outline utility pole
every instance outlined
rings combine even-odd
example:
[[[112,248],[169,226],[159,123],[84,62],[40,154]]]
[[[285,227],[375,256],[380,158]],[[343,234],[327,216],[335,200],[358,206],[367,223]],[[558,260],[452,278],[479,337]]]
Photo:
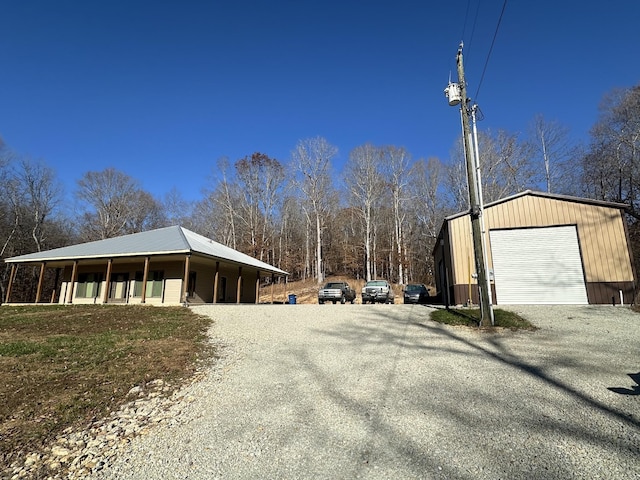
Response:
[[[475,161],[471,131],[469,123],[469,118],[471,111],[468,106],[469,100],[466,93],[466,84],[464,71],[462,50],[463,46],[461,42],[456,58],[458,78],[457,88],[459,89],[460,98],[458,102],[452,100],[451,87],[456,84],[450,84],[445,92],[449,98],[450,105],[460,104],[460,111],[461,115],[469,196],[470,212],[472,230],[473,246],[481,313],[480,326],[493,326],[493,313],[491,304],[488,278],[484,255],[481,220],[482,209],[478,191],[481,186],[477,185],[478,177],[474,169]]]
[[[473,139],[474,161],[474,170],[476,174],[477,190],[477,195],[480,217],[482,253],[482,258],[486,279],[486,288],[488,300],[491,325],[494,325],[494,315],[492,303],[491,287],[490,283],[486,242],[486,223],[484,213],[484,206],[481,175],[478,141],[476,120],[478,105],[474,104],[471,108],[472,129]]]

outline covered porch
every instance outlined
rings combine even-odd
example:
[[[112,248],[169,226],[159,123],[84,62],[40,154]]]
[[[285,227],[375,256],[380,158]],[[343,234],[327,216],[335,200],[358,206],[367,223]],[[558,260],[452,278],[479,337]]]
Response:
[[[172,246],[142,253],[141,248],[129,248],[127,252],[118,249],[116,240],[122,237],[6,259],[11,268],[4,303],[17,303],[12,296],[18,268],[31,268],[37,278],[34,298],[20,299],[18,303],[87,304],[138,304],[171,305],[232,303],[259,303],[261,288],[269,288],[271,303],[282,303],[286,297],[286,272],[179,227],[162,229],[165,236],[176,233],[177,228],[186,247],[176,251]],[[128,238],[134,246],[142,240],[157,240],[152,231],[126,237],[142,236],[147,238]],[[104,242],[114,248],[104,249]],[[93,250],[96,255],[86,255]]]

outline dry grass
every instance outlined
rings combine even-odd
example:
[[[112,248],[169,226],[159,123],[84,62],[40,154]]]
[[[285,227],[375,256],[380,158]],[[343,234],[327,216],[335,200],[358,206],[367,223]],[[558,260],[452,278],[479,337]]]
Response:
[[[36,451],[68,427],[82,427],[95,418],[100,418],[127,401],[127,394],[132,387],[156,379],[162,379],[175,386],[194,372],[198,360],[210,358],[214,353],[206,342],[206,330],[211,321],[184,308],[163,308],[144,306],[2,306],[0,310],[0,464],[8,465],[15,458],[29,451]]]

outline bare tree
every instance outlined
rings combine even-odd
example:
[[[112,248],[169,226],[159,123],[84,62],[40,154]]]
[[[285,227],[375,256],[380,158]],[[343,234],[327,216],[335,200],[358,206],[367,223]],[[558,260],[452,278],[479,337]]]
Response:
[[[315,233],[316,267],[316,277],[319,284],[324,280],[324,274],[322,252],[322,235],[325,219],[331,205],[336,206],[335,198],[331,181],[331,160],[337,153],[337,148],[330,144],[322,136],[299,141],[292,153],[292,158],[297,177],[295,184],[301,194],[303,202],[308,205],[309,215],[313,217]]]
[[[381,154],[379,149],[370,144],[366,144],[355,148],[351,153],[349,159],[350,172],[346,179],[353,206],[358,212],[363,223],[364,236],[363,241],[364,248],[365,278],[368,281],[372,279],[372,272],[375,276],[375,232],[376,228],[374,220],[375,209],[379,202],[383,189],[383,182],[379,172],[379,168],[381,160]]]
[[[536,172],[532,159],[532,150],[530,145],[519,141],[517,135],[501,130],[495,136],[489,132],[478,131],[479,156],[483,191],[483,199],[485,203],[491,202],[519,192],[528,188],[534,188],[537,184]],[[468,209],[468,188],[467,181],[463,176],[466,172],[465,166],[464,151],[457,148],[452,151],[452,162],[447,179],[448,188],[452,195],[452,204],[458,207],[464,205]],[[457,143],[462,143],[460,138]]]
[[[0,207],[2,229],[5,233],[0,255],[3,255],[9,245],[21,229],[33,242],[30,250],[34,248],[38,252],[42,250],[47,234],[47,226],[49,219],[61,198],[61,186],[55,177],[55,173],[42,162],[35,162],[27,158],[20,158],[7,152],[6,156],[0,153],[0,192],[2,199]]]
[[[216,163],[217,168],[213,170],[212,174],[209,178],[210,186],[203,191],[205,197],[194,204],[191,222],[194,230],[236,250],[240,247],[238,240],[241,235],[238,225],[241,220],[242,207],[244,200],[240,187],[234,178],[230,178],[229,171],[229,162],[227,157],[222,157]]]
[[[130,217],[127,223],[127,231],[124,233],[136,233],[151,229],[159,228],[167,225],[166,217],[161,203],[156,200],[150,193],[143,190],[138,190],[134,197],[134,202],[131,209]]]
[[[519,141],[517,135],[500,130],[495,137],[487,136],[484,140],[484,145],[480,147],[480,166],[485,168],[482,172],[483,191],[485,202],[491,202],[519,192],[529,188],[534,188],[537,183],[536,171],[532,161],[532,156],[530,148],[527,144]]]
[[[57,217],[56,208],[61,198],[61,188],[54,172],[41,161],[36,162],[12,152],[0,141],[0,258],[30,253],[67,244],[70,236],[63,226],[69,223]],[[35,282],[39,274],[39,269],[27,268],[20,270],[13,298],[25,300],[33,297]],[[4,298],[6,281],[9,273],[8,265],[4,265],[0,272],[0,302]],[[53,288],[46,280],[44,288]]]
[[[164,195],[161,202],[161,209],[163,210],[167,226],[175,225],[179,225],[193,230],[192,215],[194,206],[193,202],[185,200],[182,194],[177,188],[173,187],[169,192]]]
[[[21,203],[20,198],[21,189],[10,169],[10,167],[13,156],[0,136],[0,227],[2,234],[2,245],[0,249],[0,258],[4,258],[5,254],[17,231],[20,223],[20,209]]]
[[[157,227],[162,220],[159,214],[161,209],[151,195],[141,189],[137,181],[131,177],[113,168],[108,168],[102,171],[89,171],[77,182],[78,186],[76,197],[82,204],[83,220],[82,230],[85,238],[89,240],[104,239]]]
[[[581,157],[583,191],[587,196],[598,199],[628,204],[627,213],[629,217],[629,236],[633,255],[637,258],[640,254],[640,84],[627,89],[616,89],[605,95],[600,105],[600,114],[597,122],[592,128],[590,133],[591,141]]]
[[[446,193],[445,197],[446,201],[452,210],[456,212],[463,211],[469,208],[468,184],[464,153],[464,148],[461,136],[455,143],[451,150],[450,157],[450,161],[446,169],[445,175]]]
[[[308,229],[309,229],[307,217],[297,197],[292,195],[287,195],[284,199],[281,213],[278,246],[278,261],[277,266],[291,273],[293,278],[299,278],[306,279],[309,274],[309,255],[307,243],[309,238]]]
[[[600,117],[591,131],[591,143],[582,160],[583,170],[583,184],[588,195],[605,200],[627,203],[630,207],[629,213],[636,219],[640,218],[640,85],[624,90],[617,89],[606,95],[600,107]]]
[[[229,231],[229,225],[219,204],[216,200],[219,191],[215,190],[208,193],[200,200],[195,203],[190,221],[193,226],[193,231],[232,248],[232,240]]]
[[[263,261],[266,253],[273,252],[273,242],[275,230],[275,215],[280,206],[282,198],[281,194],[285,178],[285,171],[283,166],[278,160],[270,158],[265,154],[256,152],[250,156],[237,161],[235,165],[237,175],[243,196],[242,208],[243,212],[241,218],[248,230],[250,238],[250,247],[254,256]]]
[[[404,257],[403,253],[405,238],[404,233],[407,211],[406,213],[407,190],[409,179],[409,169],[410,155],[403,147],[388,146],[383,148],[384,157],[381,166],[383,174],[387,179],[387,183],[391,192],[393,215],[393,240],[395,249],[398,278],[398,282],[402,284],[407,283],[404,265]],[[393,260],[390,257],[390,265]]]
[[[237,186],[229,181],[228,176],[229,162],[227,157],[223,157],[218,160],[218,169],[222,175],[219,185],[219,193],[216,197],[216,202],[222,207],[224,217],[228,226],[229,246],[235,249],[237,248],[236,225],[236,214],[234,205],[238,205],[238,200],[240,196]]]
[[[54,172],[41,162],[33,162],[26,159],[21,159],[16,176],[18,182],[24,190],[24,206],[26,214],[30,216],[31,234],[37,252],[41,252],[46,233],[45,230],[46,222],[54,209],[60,201],[62,192],[61,185],[56,181]]]
[[[421,159],[414,163],[411,169],[409,188],[412,208],[410,212],[413,222],[409,222],[413,249],[406,256],[412,260],[410,265],[415,277],[419,278],[423,281],[429,283],[433,281],[433,273],[434,269],[432,253],[441,223],[447,214],[454,213],[459,209],[452,209],[445,204],[445,199],[441,192],[443,177],[445,168],[439,159],[432,157],[427,160]]]
[[[552,184],[555,190],[562,190],[562,180],[566,171],[566,162],[571,152],[568,136],[569,132],[568,128],[564,126],[557,121],[546,121],[543,116],[540,114],[535,116],[530,128],[532,138],[530,142],[533,150],[537,158],[542,161],[544,168],[544,174],[546,189],[548,193],[552,193]]]

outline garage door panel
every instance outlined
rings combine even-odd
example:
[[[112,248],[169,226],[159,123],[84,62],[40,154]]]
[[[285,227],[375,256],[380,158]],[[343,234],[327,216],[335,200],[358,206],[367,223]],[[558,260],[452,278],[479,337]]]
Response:
[[[490,232],[497,304],[588,304],[582,264],[575,226],[563,226],[529,229],[495,230]]]

